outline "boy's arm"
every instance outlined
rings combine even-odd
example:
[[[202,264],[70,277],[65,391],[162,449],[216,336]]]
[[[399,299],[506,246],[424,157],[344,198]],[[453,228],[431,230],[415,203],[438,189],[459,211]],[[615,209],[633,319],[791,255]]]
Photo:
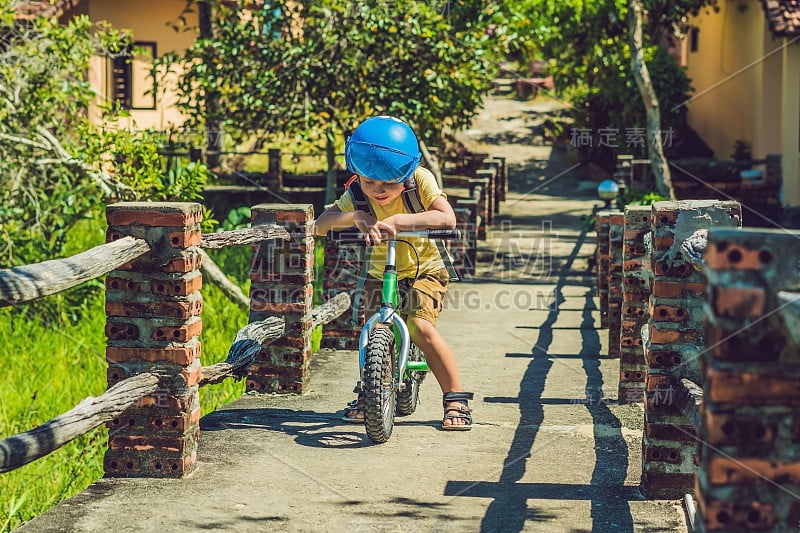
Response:
[[[347,229],[355,226],[363,232],[367,233],[371,227],[377,223],[377,220],[369,214],[359,210],[353,211],[341,211],[338,207],[334,205],[324,211],[316,220],[314,226],[314,233],[319,236],[324,236],[331,230],[337,231]]]
[[[426,211],[410,214],[399,214],[393,215],[381,221],[385,225],[393,227],[395,231],[412,231],[428,229],[454,229],[456,225],[456,219],[454,211],[445,196],[440,196],[434,200]]]
[[[325,236],[330,230],[341,230],[355,225],[355,212],[351,211],[347,212],[342,212],[338,207],[334,205],[325,210],[316,220],[314,230],[316,235],[321,236]]]

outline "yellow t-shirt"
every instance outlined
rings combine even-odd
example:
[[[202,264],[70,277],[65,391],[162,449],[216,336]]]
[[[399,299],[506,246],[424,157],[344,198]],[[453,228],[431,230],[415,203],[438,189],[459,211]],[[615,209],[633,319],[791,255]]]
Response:
[[[407,241],[413,245],[413,249],[404,242],[398,242],[396,246],[396,265],[399,279],[410,278],[423,273],[432,273],[445,267],[435,243],[425,238],[415,238],[401,237],[402,241]],[[418,167],[414,175],[421,202],[425,209],[429,209],[430,205],[439,197],[446,197],[445,193],[440,189],[433,174],[425,168]],[[370,276],[382,279],[388,248],[387,244],[371,247],[370,265],[369,272]],[[384,206],[372,202],[368,200],[373,211],[378,220],[382,220],[394,214],[409,213],[403,202],[402,197],[398,197],[392,202]],[[345,192],[334,204],[343,212],[355,211],[352,196],[349,192]],[[429,229],[420,226],[419,230]]]

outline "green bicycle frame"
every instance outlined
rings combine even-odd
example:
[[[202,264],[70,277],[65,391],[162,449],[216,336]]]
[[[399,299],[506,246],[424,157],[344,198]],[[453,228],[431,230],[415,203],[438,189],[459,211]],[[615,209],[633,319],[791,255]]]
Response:
[[[388,242],[387,258],[383,278],[381,309],[367,320],[361,331],[359,342],[359,356],[360,376],[362,380],[370,331],[378,324],[383,324],[394,328],[396,338],[400,345],[398,361],[398,383],[402,383],[406,370],[423,371],[430,370],[425,362],[409,362],[408,358],[411,341],[409,331],[405,322],[396,311],[399,301],[396,265],[396,241],[392,240]],[[416,235],[423,232],[403,232],[399,235]]]

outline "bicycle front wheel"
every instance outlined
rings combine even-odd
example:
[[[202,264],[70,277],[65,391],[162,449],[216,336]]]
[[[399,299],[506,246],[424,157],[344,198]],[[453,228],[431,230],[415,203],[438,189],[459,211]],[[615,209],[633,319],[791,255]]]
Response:
[[[369,333],[363,379],[363,388],[365,407],[365,423],[367,435],[376,443],[383,443],[389,440],[393,430],[396,402],[397,380],[395,338],[392,328],[379,325]]]

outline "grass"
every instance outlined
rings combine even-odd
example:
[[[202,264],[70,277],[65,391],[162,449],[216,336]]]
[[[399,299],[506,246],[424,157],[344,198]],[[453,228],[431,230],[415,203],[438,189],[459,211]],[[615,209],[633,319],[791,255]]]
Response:
[[[4,438],[33,428],[69,410],[86,397],[100,395],[106,387],[104,294],[100,282],[88,286],[92,293],[85,305],[76,310],[68,305],[68,295],[62,294],[49,297],[36,304],[61,308],[62,323],[46,322],[26,317],[18,310],[0,309],[0,403],[0,438]],[[81,491],[103,475],[102,462],[107,440],[107,428],[100,427],[47,456],[9,473],[0,474],[0,532],[10,531],[67,498]],[[231,302],[213,285],[207,284],[202,288],[203,302],[202,362],[208,365],[224,360],[236,332],[248,322],[248,313]],[[250,247],[242,246],[208,252],[229,276],[246,289],[249,284]],[[240,396],[244,391],[244,381],[227,380],[221,384],[203,387],[200,391],[202,413],[206,414]],[[71,255],[101,243],[104,239],[104,220],[99,216],[84,221],[71,233],[67,254]],[[314,331],[313,352],[319,347],[320,331]],[[315,301],[319,301],[321,290],[317,282],[315,289]],[[321,269],[322,245],[316,256]],[[88,290],[83,286],[72,290]]]

